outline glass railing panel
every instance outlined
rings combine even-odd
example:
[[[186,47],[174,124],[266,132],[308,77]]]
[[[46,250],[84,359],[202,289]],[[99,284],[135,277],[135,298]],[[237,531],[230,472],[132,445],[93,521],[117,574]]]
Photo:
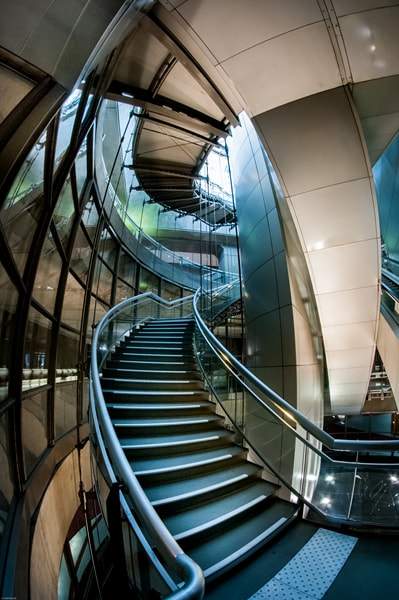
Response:
[[[211,391],[236,429],[246,441],[247,445],[278,479],[286,485],[293,495],[303,500],[307,506],[326,518],[338,521],[381,526],[399,527],[399,475],[398,442],[394,440],[336,440],[308,420],[260,381],[227,351],[206,326],[205,321],[210,301],[210,294],[197,292],[194,305],[197,326],[195,340],[197,356]]]

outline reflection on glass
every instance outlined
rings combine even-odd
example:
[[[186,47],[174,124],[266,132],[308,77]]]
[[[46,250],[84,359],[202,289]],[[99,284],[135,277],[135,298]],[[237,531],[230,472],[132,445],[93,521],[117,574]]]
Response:
[[[48,381],[48,369],[50,358],[52,323],[31,306],[29,314],[26,337],[25,336],[23,377],[22,388],[24,390],[46,384]]]
[[[80,227],[75,239],[71,259],[71,269],[85,284],[87,281],[87,277],[88,277],[92,248],[88,240],[81,227]]]
[[[84,298],[85,294],[84,289],[81,285],[70,272],[68,275],[64,297],[61,321],[79,331],[81,321]]]
[[[75,169],[77,185],[78,196],[80,197],[87,177],[87,137],[83,143],[76,157],[75,162]]]
[[[79,336],[65,329],[61,328],[59,335],[56,358],[56,376],[55,403],[54,407],[55,415],[55,435],[57,439],[77,425],[77,382],[79,355]]]
[[[84,226],[90,240],[94,242],[95,237],[98,223],[99,219],[99,215],[93,199],[92,197],[87,203],[85,207],[81,218],[81,222]]]
[[[118,270],[118,274],[120,278],[124,280],[127,284],[133,288],[135,287],[136,269],[136,264],[130,256],[124,253],[121,253],[119,260]]]
[[[131,287],[127,285],[122,281],[119,278],[116,282],[116,286],[115,303],[116,304],[133,296],[134,294],[134,289]]]
[[[107,303],[110,303],[113,279],[113,274],[103,262],[97,259],[95,274],[93,285],[94,293],[102,300]]]
[[[26,471],[27,476],[31,472],[47,446],[47,390],[23,400],[22,405],[21,417],[22,425],[22,440]]]
[[[152,292],[158,295],[158,289],[159,279],[157,276],[143,268],[140,271],[139,293]]]
[[[13,183],[12,187],[8,195],[6,204],[5,206],[6,210],[18,202],[25,199],[25,205],[30,205],[37,196],[43,191],[44,162],[46,138],[47,132],[45,131],[30,151]]]
[[[75,427],[77,423],[77,418],[76,395],[77,397],[76,383],[70,383],[68,384],[59,384],[56,386],[55,397],[55,404],[54,408],[55,414],[55,436],[57,439]]]
[[[45,308],[51,313],[53,313],[56,298],[59,279],[62,266],[62,261],[50,231],[49,231],[44,243],[37,270],[33,292],[34,298]]]
[[[15,314],[17,299],[17,293],[6,272],[0,263],[0,321],[2,325],[2,342],[0,346],[0,400],[2,400],[8,395],[8,388],[10,364],[13,332],[15,321]]]
[[[75,211],[70,178],[69,176],[65,181],[56,205],[53,218],[56,229],[63,246],[64,250],[69,240],[69,235],[73,222]]]
[[[162,281],[162,292],[161,296],[168,301],[172,301],[176,299],[180,298],[180,289],[179,287],[168,282],[164,281],[163,283]]]
[[[44,200],[41,193],[43,189],[43,175],[45,132],[41,139],[33,148],[16,178],[7,200],[0,211],[0,219],[3,229],[16,264],[22,274],[25,266],[29,250],[44,208]]]
[[[0,417],[0,542],[2,536],[14,490],[11,473],[12,473],[12,468],[9,461],[12,454],[9,447],[8,415],[5,411]]]
[[[54,166],[55,170],[59,165],[65,153],[69,146],[72,132],[79,103],[82,94],[81,90],[77,89],[68,97],[61,110],[58,131]]]

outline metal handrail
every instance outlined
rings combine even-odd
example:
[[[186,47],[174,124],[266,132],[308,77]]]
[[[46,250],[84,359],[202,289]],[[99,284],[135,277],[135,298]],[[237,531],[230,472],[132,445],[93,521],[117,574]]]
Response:
[[[259,394],[269,397],[280,410],[299,424],[309,434],[330,450],[348,450],[356,452],[381,451],[399,451],[399,440],[344,440],[334,438],[306,417],[260,380],[247,368],[231,354],[208,328],[202,318],[197,307],[202,290],[200,289],[195,293],[193,304],[195,319],[202,336],[227,370],[244,386],[261,405],[270,410]],[[255,389],[244,384],[243,379],[247,380]],[[307,440],[303,439],[304,443],[309,444]]]
[[[187,556],[170,533],[148,499],[136,477],[121,446],[111,421],[104,399],[100,382],[99,367],[97,360],[97,351],[100,335],[107,325],[130,305],[139,304],[144,300],[151,299],[158,303],[169,307],[192,301],[192,296],[169,302],[149,292],[126,300],[112,308],[103,318],[96,328],[93,339],[93,350],[91,358],[91,371],[90,384],[92,408],[98,423],[109,457],[108,466],[112,462],[113,477],[121,481],[127,491],[128,496],[158,549],[164,559],[181,578],[184,582],[183,586],[168,596],[169,600],[199,600],[203,597],[204,589],[204,578],[202,570],[191,558]],[[103,356],[101,363],[105,360]]]

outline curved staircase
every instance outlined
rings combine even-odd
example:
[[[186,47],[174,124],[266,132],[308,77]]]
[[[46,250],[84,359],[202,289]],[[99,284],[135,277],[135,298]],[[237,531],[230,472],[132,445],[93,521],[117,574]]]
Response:
[[[191,318],[154,320],[135,330],[121,342],[107,362],[101,378],[104,397],[120,442],[136,475],[148,497],[180,545],[202,568],[207,581],[212,580],[247,557],[269,541],[291,523],[298,515],[299,507],[281,499],[276,495],[278,487],[262,478],[262,468],[247,460],[247,451],[234,442],[234,434],[223,426],[223,418],[216,414],[214,403],[210,401],[194,356],[193,345],[194,322]]]

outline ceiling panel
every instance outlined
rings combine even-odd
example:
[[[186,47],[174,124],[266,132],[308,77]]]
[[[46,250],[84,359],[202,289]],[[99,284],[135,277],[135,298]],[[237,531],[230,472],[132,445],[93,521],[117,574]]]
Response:
[[[340,85],[341,79],[334,54],[324,22],[308,26],[288,33],[253,47],[223,62],[222,67],[233,81],[249,108],[250,114],[255,115],[306,96],[320,92]]]
[[[399,6],[382,8],[341,17],[339,21],[349,60],[354,82],[365,81],[397,74],[398,70],[399,42],[398,30],[399,14]]]
[[[219,62],[223,61],[265,41],[279,36],[287,32],[322,20],[321,13],[316,0],[286,0],[282,2],[278,0],[225,0],[202,0],[199,7],[199,0],[188,0],[179,8],[179,12],[195,31]]]

